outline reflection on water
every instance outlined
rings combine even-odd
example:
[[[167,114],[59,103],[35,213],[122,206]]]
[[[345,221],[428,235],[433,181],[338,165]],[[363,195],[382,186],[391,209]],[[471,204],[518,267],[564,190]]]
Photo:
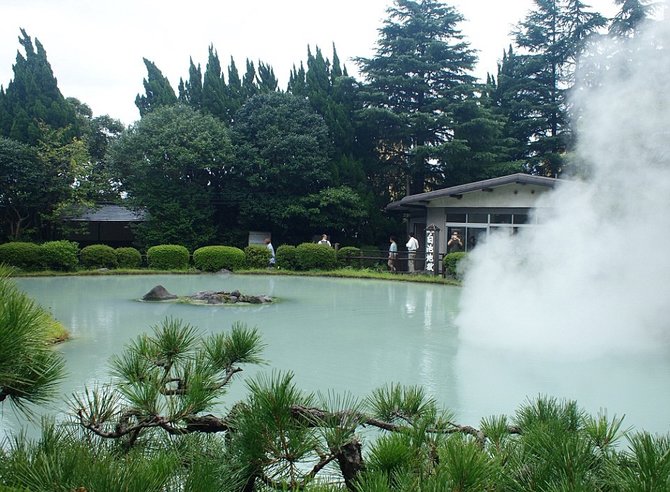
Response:
[[[130,341],[167,317],[180,318],[208,333],[229,329],[234,320],[258,327],[267,346],[264,353],[268,366],[246,369],[241,375],[243,379],[258,372],[276,369],[294,372],[297,386],[308,391],[332,389],[361,396],[388,382],[422,385],[428,393],[455,412],[461,423],[477,425],[481,416],[512,412],[523,401],[540,393],[576,399],[590,412],[605,406],[612,413],[626,413],[628,425],[664,433],[670,425],[663,411],[670,403],[667,387],[670,380],[670,363],[666,360],[594,360],[579,362],[537,360],[530,354],[492,353],[459,343],[454,321],[460,289],[450,286],[379,281],[268,276],[214,275],[81,277],[18,279],[17,284],[49,310],[70,329],[74,339],[58,348],[65,355],[70,376],[61,388],[64,397],[98,380],[108,381],[108,359]],[[172,303],[146,303],[136,301],[158,283],[179,296],[202,290],[239,290],[244,293],[274,295],[280,300],[277,304],[258,306],[194,306]],[[225,407],[245,396],[244,384],[238,379],[227,396]],[[18,423],[6,406],[0,417],[0,430],[17,429]],[[58,401],[50,411],[64,408]]]

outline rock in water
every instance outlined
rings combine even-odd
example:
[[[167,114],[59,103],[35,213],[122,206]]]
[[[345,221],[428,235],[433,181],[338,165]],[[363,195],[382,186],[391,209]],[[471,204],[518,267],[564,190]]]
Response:
[[[172,294],[165,289],[162,285],[157,285],[151,289],[148,293],[144,295],[142,299],[145,301],[156,301],[176,299],[177,297],[176,295]]]

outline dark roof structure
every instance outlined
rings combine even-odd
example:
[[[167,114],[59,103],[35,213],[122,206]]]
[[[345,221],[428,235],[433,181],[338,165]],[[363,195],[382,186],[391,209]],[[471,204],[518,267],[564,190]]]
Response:
[[[426,206],[430,201],[438,198],[449,197],[457,198],[466,193],[481,191],[490,191],[494,188],[510,184],[531,185],[538,185],[553,188],[561,179],[540,176],[536,176],[523,173],[513,174],[489,179],[455,186],[438,190],[407,196],[400,200],[391,203],[385,208],[389,211],[401,211],[413,208]]]
[[[68,220],[76,222],[143,222],[146,218],[146,212],[141,210],[134,210],[121,205],[103,204],[98,206],[84,209],[68,218]]]

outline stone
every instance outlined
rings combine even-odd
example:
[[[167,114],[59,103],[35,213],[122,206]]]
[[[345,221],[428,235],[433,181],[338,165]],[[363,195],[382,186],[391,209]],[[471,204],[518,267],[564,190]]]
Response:
[[[177,299],[177,295],[172,294],[168,291],[161,285],[158,285],[154,287],[141,298],[145,301],[157,301]]]

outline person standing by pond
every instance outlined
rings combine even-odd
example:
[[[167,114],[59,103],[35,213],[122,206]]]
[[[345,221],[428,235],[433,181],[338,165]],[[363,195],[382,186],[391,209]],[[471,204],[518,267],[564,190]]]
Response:
[[[419,247],[418,241],[415,237],[414,233],[410,232],[408,241],[406,245],[408,252],[408,272],[412,274],[415,270],[415,259],[417,251]]]
[[[265,244],[270,253],[269,265],[267,265],[271,268],[274,267],[276,260],[275,255],[275,251],[271,242],[271,238],[266,238],[264,241]]]
[[[390,242],[387,265],[388,265],[389,269],[392,273],[396,273],[397,270],[395,265],[398,253],[398,249],[396,241],[394,236],[391,236],[389,240]]]

